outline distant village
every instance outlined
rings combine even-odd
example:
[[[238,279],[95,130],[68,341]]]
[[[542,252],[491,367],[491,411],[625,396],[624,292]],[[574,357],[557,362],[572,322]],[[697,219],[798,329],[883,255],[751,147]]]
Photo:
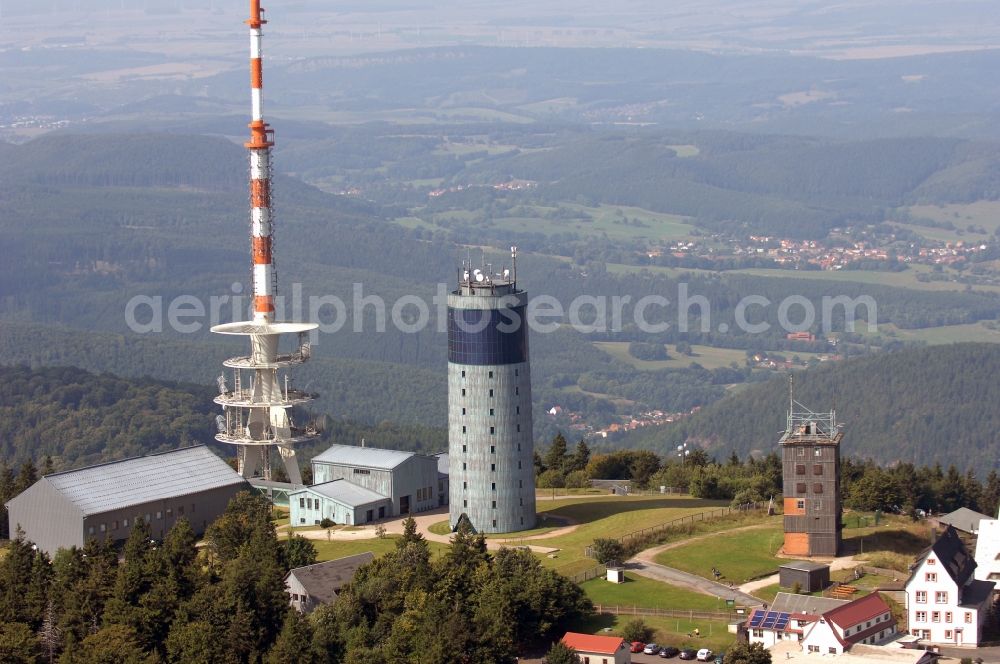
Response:
[[[702,239],[688,239],[651,247],[644,252],[645,259],[656,259],[668,256],[677,259],[707,259],[717,262],[738,259],[765,259],[776,268],[815,270],[838,270],[854,267],[861,263],[891,263],[957,267],[991,248],[992,240],[978,239],[947,241],[908,242],[866,234],[863,239],[853,239],[852,234],[835,228],[827,241],[784,238],[762,235],[752,235],[742,238],[715,234]]]

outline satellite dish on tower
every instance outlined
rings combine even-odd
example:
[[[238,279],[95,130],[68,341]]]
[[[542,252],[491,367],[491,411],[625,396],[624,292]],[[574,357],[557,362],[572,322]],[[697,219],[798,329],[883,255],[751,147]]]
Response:
[[[474,272],[475,281],[480,282],[484,281],[485,277],[481,271],[482,270],[476,269]]]
[[[216,415],[216,424],[218,433],[227,433],[227,430],[225,418],[221,415]]]

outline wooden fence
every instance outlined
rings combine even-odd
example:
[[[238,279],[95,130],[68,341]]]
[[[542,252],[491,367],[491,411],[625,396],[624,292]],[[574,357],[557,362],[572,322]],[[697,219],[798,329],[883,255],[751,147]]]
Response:
[[[727,621],[744,618],[747,614],[742,606],[729,611],[710,611],[678,610],[654,608],[649,608],[621,605],[609,605],[595,604],[594,607],[597,613],[605,613],[617,615],[623,615],[657,617],[697,620],[716,620]]]

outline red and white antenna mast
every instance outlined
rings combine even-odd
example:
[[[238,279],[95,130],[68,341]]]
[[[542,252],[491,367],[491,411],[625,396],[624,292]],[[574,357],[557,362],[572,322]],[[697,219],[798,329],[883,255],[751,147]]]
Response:
[[[302,485],[294,445],[316,439],[319,432],[312,426],[296,426],[290,412],[293,406],[308,403],[314,396],[292,387],[287,373],[278,373],[309,359],[310,349],[306,334],[319,326],[313,323],[275,322],[276,274],[273,259],[273,228],[271,202],[271,170],[270,161],[273,133],[263,118],[261,28],[265,22],[259,0],[250,0],[250,17],[246,22],[250,28],[251,107],[250,140],[244,144],[249,153],[250,175],[250,203],[253,309],[252,320],[215,325],[211,330],[216,333],[249,337],[251,354],[227,359],[223,366],[232,369],[232,386],[224,375],[218,378],[219,394],[214,401],[223,406],[224,415],[218,416],[216,440],[236,446],[239,472],[245,477],[271,480],[270,451],[277,448],[290,482],[295,485]],[[298,334],[298,344],[291,352],[279,353],[280,337],[289,334]]]
[[[250,0],[250,17],[246,22],[250,29],[251,110],[250,139],[245,145],[249,152],[250,170],[251,232],[252,238],[254,321],[272,322],[274,318],[274,298],[276,294],[276,275],[273,259],[273,233],[270,188],[271,181],[270,154],[273,143],[273,132],[263,120],[262,53],[262,26],[267,22],[263,18],[264,11],[260,6],[260,0]]]

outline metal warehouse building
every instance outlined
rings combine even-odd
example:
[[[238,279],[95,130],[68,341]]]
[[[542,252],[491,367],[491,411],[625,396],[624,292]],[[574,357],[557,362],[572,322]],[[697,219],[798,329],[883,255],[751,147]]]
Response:
[[[118,461],[45,476],[19,495],[7,503],[11,533],[20,526],[26,538],[51,555],[59,548],[82,547],[88,539],[127,540],[133,526],[142,518],[149,523],[154,538],[162,538],[180,518],[187,518],[195,532],[199,534],[224,511],[231,498],[239,491],[251,489],[246,481],[224,461],[202,445],[158,454]]]
[[[350,445],[333,445],[325,451],[312,459],[312,465],[314,486],[341,479],[374,492],[391,500],[391,506],[386,516],[397,516],[434,509],[439,505],[437,493],[439,484],[438,461],[436,457],[409,452]],[[294,510],[298,497],[296,493],[292,501]]]

